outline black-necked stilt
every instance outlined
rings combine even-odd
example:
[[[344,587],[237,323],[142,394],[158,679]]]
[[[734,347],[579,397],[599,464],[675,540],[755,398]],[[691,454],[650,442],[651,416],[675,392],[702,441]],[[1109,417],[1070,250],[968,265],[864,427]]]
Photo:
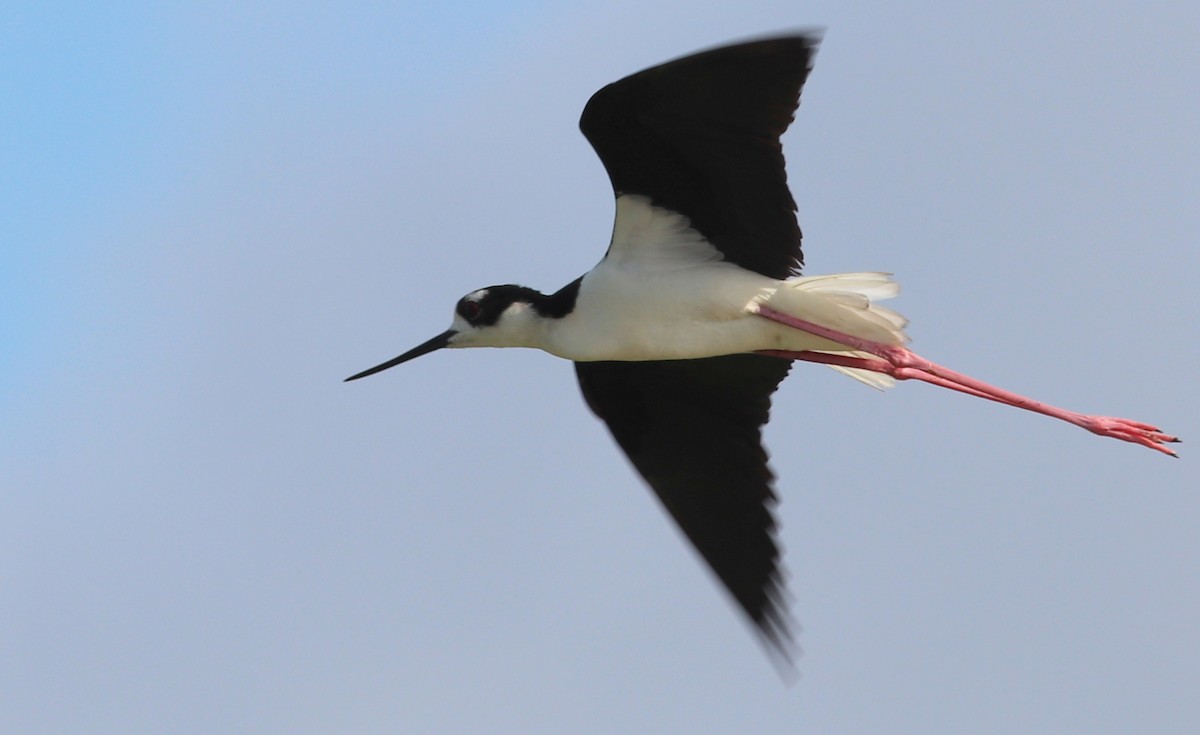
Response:
[[[1164,443],[1178,441],[1150,425],[1123,419],[1084,415],[1039,403],[943,368],[905,349],[904,317],[876,303],[897,294],[898,286],[883,272],[796,277],[802,258],[794,203],[787,186],[780,137],[792,120],[819,39],[809,34],[754,41],[707,51],[647,69],[600,89],[586,105],[579,125],[605,165],[617,198],[612,238],[604,258],[589,272],[550,296],[516,284],[473,290],[458,301],[450,329],[396,358],[346,379],[364,377],[444,347],[534,347],[573,361],[584,398],[763,636],[785,655],[790,640],[775,538],[773,477],[760,438],[772,395],[795,359],[826,364],[880,389],[899,379],[915,379],[1058,418],[1092,431],[1175,455]]]

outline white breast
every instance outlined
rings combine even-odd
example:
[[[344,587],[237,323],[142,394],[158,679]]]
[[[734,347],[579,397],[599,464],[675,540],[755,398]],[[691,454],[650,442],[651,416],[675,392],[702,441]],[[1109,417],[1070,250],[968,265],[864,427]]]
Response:
[[[872,298],[889,298],[898,290],[886,274],[866,273],[808,277],[779,281],[723,261],[720,252],[689,226],[684,216],[651,205],[644,196],[619,196],[612,242],[604,259],[583,278],[574,311],[565,317],[547,321],[540,347],[556,355],[575,361],[688,359],[773,349],[849,352],[847,347],[772,322],[753,314],[758,303],[767,303],[780,311],[864,338],[893,343],[904,342],[903,317],[873,304]]]

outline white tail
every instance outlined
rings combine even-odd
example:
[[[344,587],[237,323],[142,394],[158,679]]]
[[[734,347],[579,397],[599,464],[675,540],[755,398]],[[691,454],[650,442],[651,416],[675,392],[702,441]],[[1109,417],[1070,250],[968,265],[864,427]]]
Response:
[[[785,286],[774,293],[765,303],[771,307],[822,326],[882,344],[897,345],[906,343],[909,339],[903,328],[909,323],[905,316],[874,302],[895,297],[901,289],[888,272],[860,272],[792,278],[785,282]],[[840,372],[878,389],[887,389],[896,381],[888,375],[862,369],[830,366]],[[868,359],[877,359],[873,355],[849,349],[833,353]]]

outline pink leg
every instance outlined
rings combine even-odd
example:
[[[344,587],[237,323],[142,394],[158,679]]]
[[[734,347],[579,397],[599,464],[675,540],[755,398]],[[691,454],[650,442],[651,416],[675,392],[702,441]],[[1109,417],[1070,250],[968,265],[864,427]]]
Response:
[[[1165,434],[1152,425],[1121,418],[1087,415],[1048,405],[991,385],[933,363],[901,346],[881,344],[829,329],[782,313],[761,305],[756,313],[765,318],[883,358],[878,360],[805,351],[765,350],[761,353],[781,357],[869,370],[890,375],[899,380],[914,379],[1064,420],[1097,434],[1139,444],[1173,456],[1179,456],[1163,444],[1180,441],[1175,437]]]

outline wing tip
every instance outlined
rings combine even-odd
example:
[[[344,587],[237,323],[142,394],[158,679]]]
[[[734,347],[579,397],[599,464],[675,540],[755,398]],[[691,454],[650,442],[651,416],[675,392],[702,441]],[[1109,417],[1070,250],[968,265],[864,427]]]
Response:
[[[778,582],[772,582],[771,587],[766,593],[766,601],[759,613],[750,615],[758,639],[771,663],[786,684],[791,685],[799,676],[796,660],[804,653],[796,640],[796,632],[799,627],[790,613],[785,586]]]

